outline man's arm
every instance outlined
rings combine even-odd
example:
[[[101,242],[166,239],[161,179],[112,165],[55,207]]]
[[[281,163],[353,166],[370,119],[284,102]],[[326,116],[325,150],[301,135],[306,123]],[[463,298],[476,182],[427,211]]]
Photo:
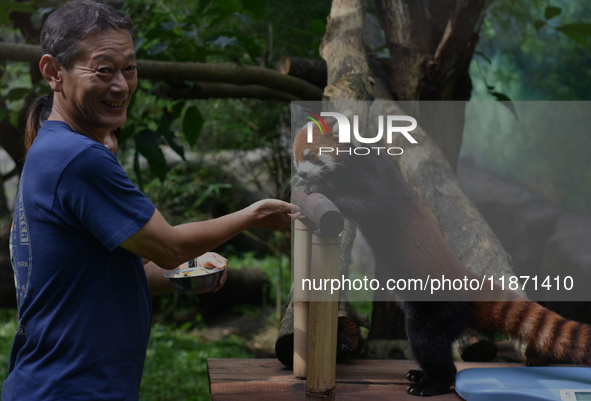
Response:
[[[239,211],[214,219],[189,223],[177,226],[170,226],[157,209],[148,222],[139,230],[121,244],[123,248],[135,254],[152,261],[157,265],[168,270],[174,269],[187,261],[205,253],[224,243],[245,229],[255,227],[273,229],[278,229],[289,224],[295,218],[299,216],[296,206],[279,200],[271,199],[257,202]]]

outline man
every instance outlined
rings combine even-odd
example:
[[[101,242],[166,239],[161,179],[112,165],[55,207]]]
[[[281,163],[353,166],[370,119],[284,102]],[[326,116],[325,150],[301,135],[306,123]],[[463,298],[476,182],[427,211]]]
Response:
[[[113,132],[125,122],[127,108],[138,83],[131,22],[125,15],[109,6],[90,0],[74,0],[49,16],[42,29],[41,42],[44,51],[39,68],[53,92],[53,108],[28,151],[19,187],[11,246],[18,296],[19,324],[10,359],[9,374],[2,391],[2,400],[137,400],[151,323],[150,289],[159,292],[171,290],[162,273],[199,256],[206,265],[226,269],[226,258],[208,252],[248,227],[281,228],[298,215],[288,203],[277,200],[263,200],[237,212],[212,220],[170,226],[151,202],[133,185],[113,154]]]

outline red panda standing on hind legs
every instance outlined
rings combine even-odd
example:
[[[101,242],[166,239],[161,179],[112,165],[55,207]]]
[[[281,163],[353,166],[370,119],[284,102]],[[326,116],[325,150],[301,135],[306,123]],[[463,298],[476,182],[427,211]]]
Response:
[[[413,278],[444,274],[448,277],[460,277],[477,278],[458,259],[443,237],[436,222],[403,177],[394,161],[384,151],[356,156],[352,144],[338,142],[336,123],[325,135],[313,126],[313,143],[307,143],[307,126],[300,130],[294,139],[293,149],[294,161],[297,171],[294,182],[303,186],[307,192],[319,192],[332,201],[344,216],[356,222],[373,251],[376,263],[376,275]],[[452,354],[452,342],[469,328],[492,333],[501,331],[525,344],[526,365],[557,363],[591,365],[591,327],[574,321],[570,321],[534,302],[511,292],[495,289],[482,301],[417,301],[403,293],[398,293],[397,298],[405,315],[406,334],[412,353],[422,370],[411,370],[406,377],[412,382],[406,389],[412,395],[428,396],[448,392],[454,383],[456,371]]]

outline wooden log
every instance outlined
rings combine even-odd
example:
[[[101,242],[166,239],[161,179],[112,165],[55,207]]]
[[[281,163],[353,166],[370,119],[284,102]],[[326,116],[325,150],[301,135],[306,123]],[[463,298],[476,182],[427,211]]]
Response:
[[[316,193],[307,194],[302,187],[297,187],[292,190],[291,198],[291,202],[300,207],[301,214],[311,220],[316,226],[320,234],[326,236],[337,236],[342,230],[344,226],[343,218],[336,206],[322,194]]]
[[[276,70],[282,74],[296,77],[311,83],[316,86],[323,88],[326,86],[327,80],[327,68],[325,60],[317,60],[305,59],[294,57],[289,57],[285,56],[278,60],[275,66]]]
[[[234,63],[199,63],[177,62],[137,59],[138,77],[144,79],[168,81],[188,81],[214,83],[223,83],[239,85],[258,85],[288,94],[300,100],[320,100],[322,93],[322,89],[304,80],[291,76],[281,74],[275,70],[253,66]],[[41,46],[37,45],[0,42],[0,60],[38,63],[42,53]]]
[[[204,309],[211,309],[214,314],[216,309],[224,306],[241,305],[247,304],[252,305],[263,305],[269,299],[271,285],[271,281],[268,275],[262,269],[255,267],[244,267],[239,269],[228,269],[228,277],[226,283],[218,292],[202,294],[198,295],[200,307]]]

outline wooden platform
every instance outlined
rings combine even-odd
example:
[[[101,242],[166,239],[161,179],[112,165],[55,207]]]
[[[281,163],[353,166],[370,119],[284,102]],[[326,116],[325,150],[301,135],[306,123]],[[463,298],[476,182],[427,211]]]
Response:
[[[305,401],[306,381],[294,378],[291,370],[286,368],[277,359],[208,359],[208,371],[211,397],[211,401],[278,401]],[[355,360],[348,364],[337,364],[336,389],[336,401],[376,401],[387,400],[416,401],[421,399],[406,393],[408,382],[405,377],[408,370],[417,368],[416,362],[404,360]],[[458,370],[470,367],[496,367],[519,366],[518,364],[496,363],[479,364],[475,363],[456,363]],[[459,401],[463,400],[456,394],[452,392],[444,395],[429,397],[429,401]]]

